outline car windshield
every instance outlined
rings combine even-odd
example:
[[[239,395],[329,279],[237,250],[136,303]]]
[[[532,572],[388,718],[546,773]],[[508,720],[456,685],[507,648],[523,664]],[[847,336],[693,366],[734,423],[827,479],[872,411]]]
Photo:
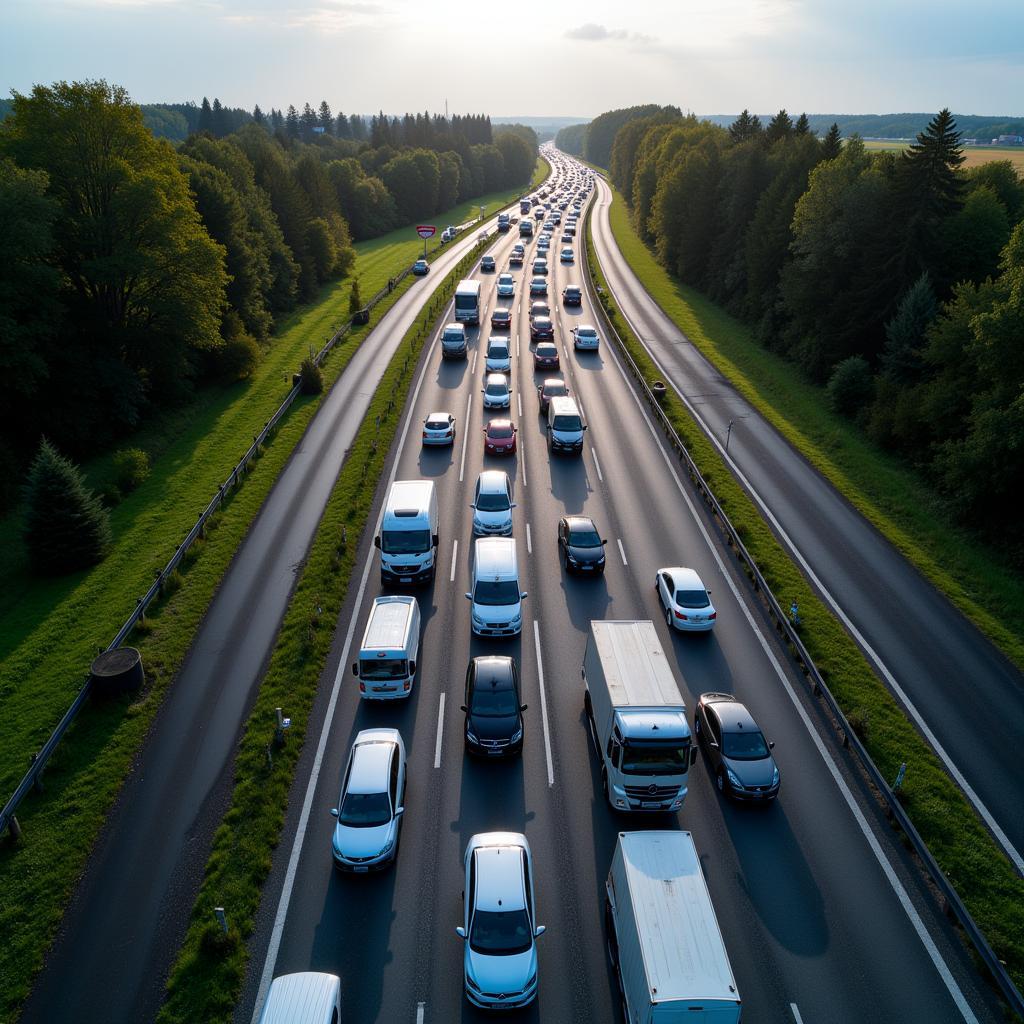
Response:
[[[408,676],[407,663],[405,659],[399,658],[379,658],[360,660],[360,678],[367,680],[380,680],[403,679]]]
[[[695,609],[708,607],[709,603],[707,592],[703,590],[693,590],[683,591],[681,590],[676,592],[675,597],[676,604],[684,608],[690,608]]]
[[[486,391],[488,395],[497,396],[506,394],[507,388],[505,382],[498,382],[496,383],[488,383],[487,386]]]
[[[486,683],[476,685],[472,700],[472,714],[484,717],[508,717],[518,713],[518,704],[515,691],[509,685],[503,688]]]
[[[762,733],[756,730],[744,732],[728,732],[723,734],[722,741],[722,756],[735,760],[749,761],[763,759],[769,756],[769,749]]]
[[[544,395],[549,398],[559,396],[564,396],[568,394],[568,388],[563,384],[556,385],[546,385],[543,390]]]
[[[510,503],[507,495],[503,493],[480,492],[476,502],[477,510],[482,511],[507,511],[510,507]]]
[[[338,822],[351,827],[360,828],[375,827],[386,824],[391,820],[391,809],[389,797],[385,791],[380,793],[348,793],[339,811]]]
[[[571,545],[575,547],[601,547],[601,540],[597,532],[591,527],[578,526],[571,529],[569,537]]]
[[[529,920],[525,908],[514,911],[477,911],[474,916],[469,936],[470,946],[476,952],[494,955],[513,955],[526,952],[531,948],[532,938]]]
[[[505,426],[493,425],[492,423],[488,432],[490,437],[496,439],[507,439],[513,436],[513,431],[511,425]]]
[[[447,430],[449,426],[449,422],[446,420],[442,420],[428,420],[426,424],[427,429],[432,430]]]
[[[516,604],[520,600],[517,580],[498,581],[481,580],[477,582],[473,598],[474,603],[484,606],[502,606]]]
[[[388,554],[417,554],[427,552],[431,545],[430,531],[419,529],[406,531],[388,530],[383,530],[381,534],[381,550]]]
[[[498,320],[509,319],[510,315],[509,311],[505,309],[496,309],[493,314],[492,319]]]
[[[690,746],[688,739],[669,743],[644,743],[630,740],[623,748],[621,769],[625,774],[644,775],[679,774],[687,769]]]
[[[507,358],[509,353],[508,345],[504,343],[490,343],[488,350],[488,358]]]
[[[579,415],[564,414],[555,416],[553,424],[554,429],[566,431],[580,431],[582,427]]]

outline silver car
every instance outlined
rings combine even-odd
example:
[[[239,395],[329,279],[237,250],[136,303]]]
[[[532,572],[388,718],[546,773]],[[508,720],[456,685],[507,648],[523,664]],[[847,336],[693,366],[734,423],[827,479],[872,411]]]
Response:
[[[470,506],[473,510],[472,529],[474,536],[511,536],[513,529],[512,510],[517,506],[511,499],[511,484],[508,475],[505,471],[489,470],[480,473],[476,485],[473,502]]]
[[[485,361],[485,373],[509,373],[511,369],[510,339],[506,336],[493,336],[488,339]]]

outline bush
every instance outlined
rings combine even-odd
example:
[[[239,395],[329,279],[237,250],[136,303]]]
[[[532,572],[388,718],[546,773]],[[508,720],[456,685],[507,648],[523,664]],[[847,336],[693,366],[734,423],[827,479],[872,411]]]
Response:
[[[242,332],[225,341],[218,351],[216,359],[218,374],[224,383],[230,384],[250,377],[262,359],[263,350],[254,337],[246,332]]]
[[[111,536],[108,512],[98,498],[86,487],[81,472],[44,438],[31,466],[25,489],[27,510],[24,528],[24,537],[32,567],[39,574],[61,574],[90,566],[102,560],[109,549]]]
[[[858,418],[871,402],[874,391],[874,384],[870,367],[867,361],[861,356],[851,356],[837,364],[829,380],[827,387],[828,396],[833,409],[837,412],[852,419]]]
[[[116,483],[118,491],[123,495],[132,492],[146,480],[150,473],[150,457],[145,451],[137,448],[120,449],[114,456],[113,462],[116,473]]]
[[[320,394],[323,390],[323,377],[320,369],[314,361],[312,355],[305,357],[300,367],[301,387],[302,393],[308,395]]]
[[[363,305],[360,296],[359,282],[358,278],[354,278],[351,286],[349,302],[349,311],[351,316],[363,308]]]

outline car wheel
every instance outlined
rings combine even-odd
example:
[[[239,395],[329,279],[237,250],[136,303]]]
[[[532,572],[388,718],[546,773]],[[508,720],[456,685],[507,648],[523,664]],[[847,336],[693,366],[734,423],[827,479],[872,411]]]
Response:
[[[725,794],[726,792],[726,784],[724,771],[720,768],[716,775],[716,779],[717,787],[720,793]]]
[[[610,803],[610,797],[606,769],[602,766],[601,777],[602,789],[606,800]]]
[[[672,611],[668,608],[665,609],[666,620],[666,624],[670,629],[674,628]]]

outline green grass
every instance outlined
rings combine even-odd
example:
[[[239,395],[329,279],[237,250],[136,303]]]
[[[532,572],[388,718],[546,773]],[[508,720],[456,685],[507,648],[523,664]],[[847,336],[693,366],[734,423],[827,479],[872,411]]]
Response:
[[[423,255],[423,241],[416,236],[412,224],[380,237],[360,242],[355,245],[357,257],[354,273],[360,280],[360,295],[367,300],[386,285],[388,278]],[[438,229],[438,235],[428,241],[428,254],[439,250],[439,235],[448,224],[459,224],[477,216],[480,206],[485,206],[485,218],[507,206],[524,193],[532,191],[550,172],[550,165],[539,156],[533,178],[528,187],[492,193],[479,197],[429,219]]]
[[[1018,985],[1024,984],[1024,883],[991,838],[964,797],[873,671],[844,628],[815,594],[671,387],[662,406],[771,588],[782,602],[797,600],[801,615],[800,636],[847,717],[863,723],[859,734],[884,778],[893,780],[902,761],[909,765],[900,798],[926,844]],[[589,267],[604,290],[606,311],[648,383],[660,378],[657,368],[610,300],[607,286],[594,253],[588,222],[586,243]],[[635,256],[623,249],[631,263]]]
[[[384,374],[335,485],[286,615],[235,760],[235,785],[231,806],[217,831],[185,941],[168,982],[168,998],[159,1015],[159,1024],[230,1021],[244,980],[248,957],[246,941],[251,934],[274,849],[280,840],[286,809],[314,698],[356,563],[359,539],[369,519],[376,488],[395,437],[424,341],[431,336],[427,318],[410,328]],[[293,723],[285,746],[268,763],[266,747],[273,734],[276,706],[287,707]],[[477,246],[447,276],[438,297],[443,302],[484,246]],[[213,907],[224,906],[229,922],[228,934],[222,934],[214,918]],[[342,528],[347,529],[347,543],[342,540]],[[379,435],[373,423],[379,415]],[[436,298],[431,307],[441,308]]]
[[[1008,566],[1000,554],[951,522],[935,492],[899,462],[874,446],[849,420],[830,412],[824,390],[809,383],[797,367],[758,346],[747,326],[729,316],[702,295],[671,278],[635,233],[621,195],[616,191],[609,218],[618,247],[646,289],[701,353],[707,357],[751,404],[926,577],[1020,667],[1024,669],[1024,578]]]

